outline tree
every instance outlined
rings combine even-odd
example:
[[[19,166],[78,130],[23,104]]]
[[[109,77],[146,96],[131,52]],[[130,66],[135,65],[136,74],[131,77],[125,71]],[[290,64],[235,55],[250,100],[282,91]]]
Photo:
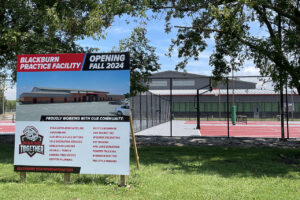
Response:
[[[16,100],[7,100],[6,103],[6,110],[9,112],[17,110],[16,109]]]
[[[6,113],[4,112],[5,110],[5,106],[6,100],[5,95],[6,83],[7,73],[5,72],[1,72],[0,75],[0,114]]]
[[[122,0],[49,0],[45,1],[37,0],[0,0],[0,69],[5,68],[12,71],[12,77],[15,81],[16,75],[16,58],[18,54],[58,53],[66,53],[84,52],[83,48],[77,45],[75,41],[87,37],[100,38],[104,37],[104,30],[113,22],[114,16],[125,14],[136,16],[140,15],[136,8]],[[88,49],[85,51],[90,51],[94,49]]]
[[[142,92],[147,90],[147,84],[149,79],[148,78],[151,74],[151,73],[160,69],[160,65],[158,62],[158,57],[155,53],[155,48],[149,45],[149,41],[146,37],[147,30],[142,27],[136,27],[132,32],[130,37],[120,41],[119,51],[128,51],[130,54],[130,72],[131,76],[130,83],[130,95],[135,96],[137,92]]]
[[[175,18],[188,18],[191,22],[190,26],[176,26],[178,30],[177,38],[172,43],[170,48],[171,52],[176,46],[178,49],[178,57],[183,58],[182,62],[178,63],[177,68],[184,68],[191,58],[197,60],[199,55],[207,46],[206,38],[214,37],[215,41],[214,53],[210,57],[210,65],[214,66],[213,73],[214,77],[218,79],[227,74],[232,70],[238,70],[243,64],[246,59],[252,59],[260,71],[261,75],[267,76],[271,76],[277,89],[281,89],[286,81],[291,88],[296,88],[300,95],[300,4],[299,0],[188,0],[161,0],[159,1],[150,1],[146,4],[142,1],[135,1],[135,4],[143,4],[155,13],[166,11],[166,32],[170,31],[171,27],[171,20]],[[253,24],[259,24],[264,33],[259,35],[253,33]]]

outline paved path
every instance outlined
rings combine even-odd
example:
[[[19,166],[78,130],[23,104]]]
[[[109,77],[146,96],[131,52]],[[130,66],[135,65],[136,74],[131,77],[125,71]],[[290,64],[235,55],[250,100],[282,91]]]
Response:
[[[227,126],[226,122],[222,121],[201,121],[201,127],[200,131],[196,129],[196,121],[172,120],[172,136],[190,136],[195,137],[199,136],[218,137],[227,137]],[[230,137],[236,137],[273,138],[281,138],[281,131],[280,122],[258,121],[260,122],[249,122],[249,124],[238,124],[234,126],[230,123]],[[136,133],[136,135],[151,136],[170,136],[170,121],[156,126]],[[300,122],[299,121],[295,122],[289,122],[289,138],[300,138]],[[285,137],[287,137],[287,132],[285,126]]]
[[[172,135],[175,136],[200,136],[199,132],[196,128],[196,125],[194,124],[184,124],[185,121],[175,120],[173,121],[172,122]],[[158,136],[170,136],[170,122],[167,122],[151,128],[149,128],[144,130],[136,133],[136,135]]]
[[[105,115],[116,116],[115,108],[121,105],[113,105],[106,102],[79,102],[75,103],[62,103],[40,104],[27,104],[17,105],[17,111],[16,116],[18,121],[40,121],[41,115]]]

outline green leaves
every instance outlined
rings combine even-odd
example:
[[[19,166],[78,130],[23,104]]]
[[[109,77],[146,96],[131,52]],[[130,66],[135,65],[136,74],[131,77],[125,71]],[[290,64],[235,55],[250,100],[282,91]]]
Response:
[[[188,64],[188,60],[193,59],[197,60],[199,55],[206,47],[206,39],[213,36],[215,40],[215,49],[210,58],[210,65],[213,66],[213,75],[218,79],[230,72],[232,68],[236,70],[243,66],[244,61],[247,59],[253,60],[257,67],[259,68],[262,75],[270,75],[278,88],[279,85],[287,80],[290,87],[298,89],[300,95],[300,17],[299,2],[296,0],[279,0],[275,1],[253,0],[193,0],[189,1],[181,0],[175,0],[173,1],[159,1],[158,3],[151,5],[154,12],[166,11],[166,32],[170,31],[171,24],[169,23],[174,19],[181,19],[190,16],[191,26],[177,26],[178,30],[177,38],[174,39],[170,48],[171,51],[177,47],[178,51],[178,57],[182,57],[184,61],[178,63],[177,68],[183,68]],[[260,24],[261,28],[260,34],[256,34],[251,28],[254,24]]]
[[[132,32],[130,37],[120,41],[119,47],[119,51],[126,51],[130,52],[131,78],[130,90],[131,96],[135,96],[137,92],[142,92],[148,90],[147,86],[148,80],[147,78],[151,75],[151,72],[154,72],[160,69],[160,65],[158,62],[158,57],[155,52],[155,48],[149,45],[150,41],[146,38],[147,30],[143,27],[136,27]]]
[[[12,78],[16,79],[16,58],[18,54],[58,53],[84,52],[84,49],[76,44],[75,41],[87,37],[91,37],[98,39],[105,37],[105,29],[109,27],[113,21],[115,16],[119,16],[125,13],[137,16],[144,15],[142,8],[137,9],[126,1],[120,0],[104,0],[100,1],[96,0],[63,0],[59,1],[55,0],[42,1],[38,0],[0,0],[0,69],[5,68],[13,71]],[[91,49],[87,49],[89,52]]]

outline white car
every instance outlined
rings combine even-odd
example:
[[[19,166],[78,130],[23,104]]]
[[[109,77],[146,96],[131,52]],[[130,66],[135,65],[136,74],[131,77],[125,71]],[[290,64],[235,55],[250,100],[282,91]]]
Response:
[[[116,107],[116,109],[115,110],[118,116],[129,116],[130,114],[130,112],[129,105],[124,105]]]
[[[127,98],[123,100],[122,103],[125,104],[129,105],[130,102],[129,99],[128,100]]]

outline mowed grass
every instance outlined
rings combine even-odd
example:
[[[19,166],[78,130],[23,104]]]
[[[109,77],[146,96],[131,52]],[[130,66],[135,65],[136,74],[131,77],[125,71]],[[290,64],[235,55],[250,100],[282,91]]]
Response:
[[[106,175],[85,175],[71,174],[71,185],[64,185],[63,174],[37,173],[28,173],[26,183],[19,183],[19,174],[13,171],[13,145],[0,145],[0,199],[8,200],[13,199],[23,200],[60,199],[66,200],[95,199],[166,199],[170,200],[177,199],[209,199],[216,200],[221,199],[236,200],[248,199],[295,200],[300,199],[300,149],[260,148],[233,148],[211,147],[139,147],[141,169],[137,171],[133,153],[131,157],[131,174],[126,178],[130,188],[118,187],[120,176]]]

